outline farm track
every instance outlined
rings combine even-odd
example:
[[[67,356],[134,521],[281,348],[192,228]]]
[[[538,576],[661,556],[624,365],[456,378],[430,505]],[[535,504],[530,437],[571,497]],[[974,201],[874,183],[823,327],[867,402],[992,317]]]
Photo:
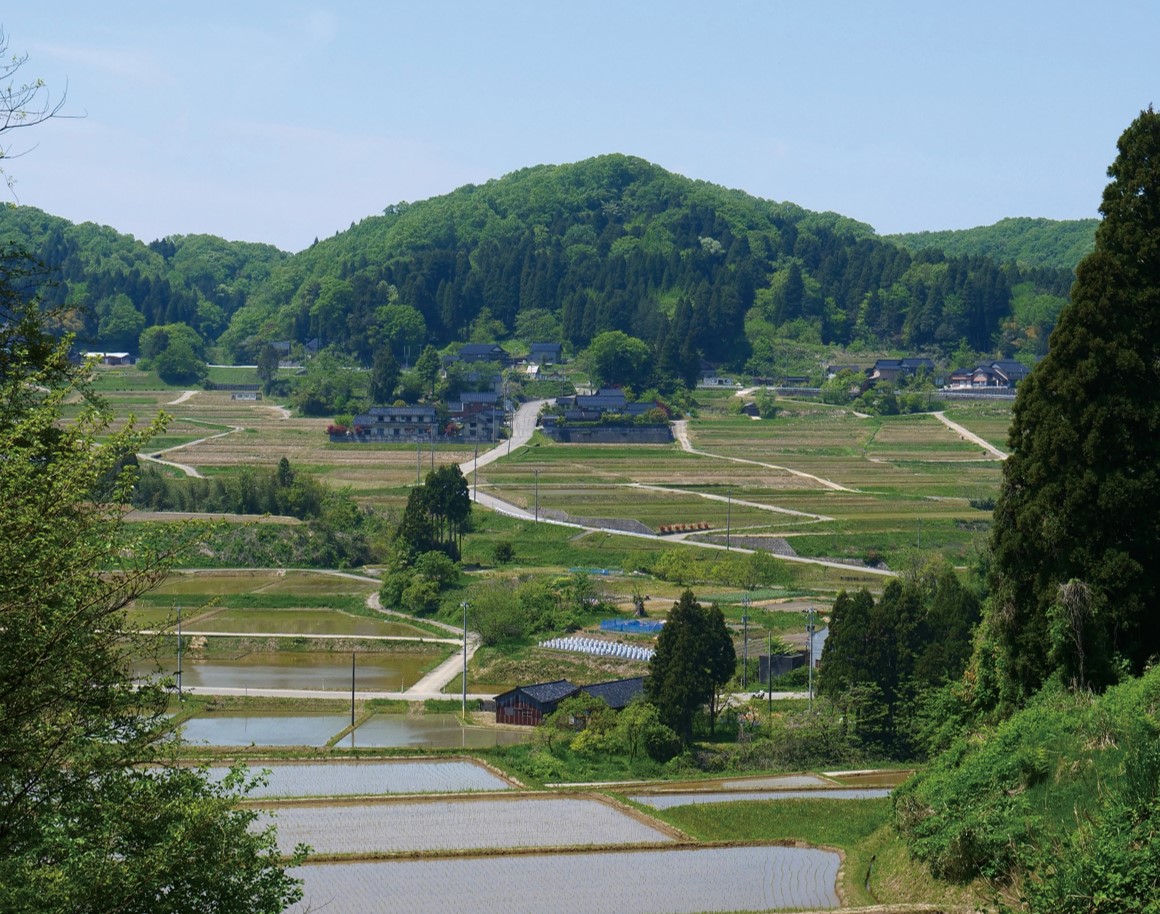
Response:
[[[857,491],[830,480],[785,466],[772,464],[754,460],[717,454],[694,448],[689,437],[688,428],[688,420],[678,420],[673,422],[673,428],[674,434],[684,451],[688,453],[708,458],[752,465],[789,473],[800,478],[811,480],[831,490],[852,493]]]
[[[138,453],[137,458],[180,470],[192,478],[204,478],[195,467],[166,459],[162,455],[172,453],[181,449],[244,431],[244,426],[231,426],[228,430],[180,444],[151,454]]]
[[[687,420],[673,422],[675,436],[687,452],[711,458],[750,464],[786,472],[812,480],[832,490],[854,493],[858,491],[807,473],[756,461],[713,454],[693,449],[688,439]],[[535,429],[535,421],[544,400],[522,404],[516,415],[510,444],[518,448],[528,443]],[[674,537],[650,533],[626,531],[614,527],[555,520],[540,515],[537,522],[579,530],[584,533],[601,532],[671,543]],[[472,486],[474,502],[497,513],[525,521],[537,521],[535,514],[489,493],[476,491]],[[782,560],[846,570],[852,567],[845,563],[803,557],[779,556]],[[498,460],[510,450],[505,443],[479,456],[478,466]],[[792,511],[758,503],[744,503],[760,509],[803,516],[816,521],[831,520],[827,517]],[[685,544],[701,548],[730,552],[730,546],[715,543],[684,540]],[[859,572],[893,577],[895,572],[869,567],[858,567]],[[477,464],[474,459],[459,465],[466,478]],[[731,551],[748,555],[755,550],[733,546]],[[641,484],[631,483],[624,487],[650,488]],[[704,496],[724,500],[721,496]]]
[[[932,414],[954,432],[985,449],[997,460],[1006,460],[1010,455],[995,447],[981,437],[950,419],[941,410]]]

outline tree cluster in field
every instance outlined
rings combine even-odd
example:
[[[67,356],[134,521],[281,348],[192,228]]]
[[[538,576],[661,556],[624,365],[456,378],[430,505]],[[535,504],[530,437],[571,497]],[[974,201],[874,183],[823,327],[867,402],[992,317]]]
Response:
[[[298,561],[272,562],[268,564],[310,564],[325,567],[354,567],[382,559],[389,532],[387,519],[358,505],[348,487],[336,490],[312,476],[295,471],[285,456],[272,468],[245,466],[232,473],[205,478],[175,477],[147,465],[139,467],[132,493],[132,505],[146,510],[257,515],[268,514],[295,517],[307,521],[307,531],[270,529],[264,538],[272,543],[283,539],[282,547],[292,549],[291,540],[309,538],[308,557],[298,554]],[[222,527],[205,547],[214,552],[245,552],[230,548],[229,541],[240,538],[253,544],[262,538],[261,531],[246,532]],[[242,563],[253,564],[253,559]]]
[[[514,576],[494,579],[472,589],[469,607],[469,619],[472,629],[478,632],[484,645],[494,646],[525,643],[543,635],[574,631],[591,621],[593,616],[610,611],[600,600],[590,578],[582,572],[575,572],[567,576],[552,580],[542,578]]]
[[[722,688],[733,678],[737,663],[734,645],[720,608],[715,605],[704,607],[696,601],[692,591],[686,590],[672,608],[658,637],[645,682],[645,696],[657,709],[659,719],[676,733],[685,746],[693,741],[693,718],[701,707],[708,707],[711,734],[723,705]]]
[[[740,586],[747,590],[786,584],[791,580],[786,565],[767,552],[760,550],[732,555],[700,554],[690,555],[688,549],[670,549],[660,553],[644,570],[663,580],[683,586],[701,583],[713,583]]]
[[[428,473],[424,483],[412,489],[401,521],[393,531],[380,596],[384,606],[422,614],[432,614],[440,606],[440,595],[458,582],[458,560],[463,536],[470,526],[471,502],[466,481],[457,466],[445,465]]]
[[[680,740],[672,728],[663,723],[656,705],[638,699],[619,711],[613,711],[602,698],[594,698],[582,692],[578,695],[561,701],[556,710],[544,718],[536,733],[537,741],[551,753],[558,753],[566,750],[581,756],[625,755],[631,763],[643,757],[662,763],[674,758],[683,749]]]

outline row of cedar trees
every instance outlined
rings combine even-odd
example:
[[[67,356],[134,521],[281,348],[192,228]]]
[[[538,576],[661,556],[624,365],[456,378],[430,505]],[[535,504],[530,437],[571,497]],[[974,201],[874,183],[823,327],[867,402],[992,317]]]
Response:
[[[396,540],[417,555],[432,551],[443,551],[456,560],[461,553],[462,537],[467,528],[471,512],[471,501],[467,482],[457,465],[445,465],[428,473],[424,484],[411,490],[402,520],[396,532]]]

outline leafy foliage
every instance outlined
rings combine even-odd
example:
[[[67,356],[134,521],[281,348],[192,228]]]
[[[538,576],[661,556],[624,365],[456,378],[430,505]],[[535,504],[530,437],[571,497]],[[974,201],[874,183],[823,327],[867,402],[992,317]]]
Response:
[[[979,599],[960,583],[953,569],[945,568],[910,582],[890,581],[877,603],[865,589],[853,595],[843,591],[833,605],[829,634],[822,652],[819,691],[844,709],[852,730],[861,740],[904,757],[933,748],[921,738],[925,704],[936,700],[942,716],[948,710],[937,690],[961,676],[971,655],[973,630],[980,617]],[[927,737],[937,744],[943,735]]]
[[[887,236],[913,252],[933,248],[952,256],[987,256],[997,261],[1018,263],[1034,267],[1072,269],[1092,250],[1099,221],[1095,219],[1060,221],[1038,218],[1006,218],[992,225],[963,230],[931,231]]]
[[[163,578],[170,556],[154,550],[121,521],[134,472],[125,463],[161,427],[110,429],[110,415],[84,385],[85,368],[68,362],[69,338],[58,341],[45,331],[38,303],[27,297],[22,262],[6,259],[0,269],[0,351],[4,362],[0,378],[0,542],[0,723],[0,909],[17,912],[106,910],[178,912],[279,911],[299,897],[296,883],[285,874],[272,831],[252,831],[255,814],[235,807],[245,788],[239,776],[214,786],[203,772],[166,765],[169,749],[162,739],[167,692],[161,683],[134,681],[131,662],[149,647],[126,621],[125,606]],[[80,400],[79,415],[63,424],[63,405],[76,395]]]
[[[942,878],[965,881],[980,874],[998,882],[1023,879],[1031,911],[1147,910],[1143,903],[1155,900],[1157,797],[1160,793],[1160,744],[1157,711],[1160,706],[1160,671],[1154,670],[1096,697],[1047,688],[1006,721],[963,737],[895,793],[896,820],[912,852]]]

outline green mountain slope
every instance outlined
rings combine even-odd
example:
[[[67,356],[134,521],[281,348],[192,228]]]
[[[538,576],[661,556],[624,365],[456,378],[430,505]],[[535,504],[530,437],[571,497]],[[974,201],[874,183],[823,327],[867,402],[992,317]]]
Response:
[[[951,256],[986,256],[999,261],[1020,263],[1026,266],[1073,270],[1080,260],[1093,249],[1097,219],[1060,221],[1028,218],[1006,218],[992,225],[953,231],[931,231],[885,236],[914,252],[933,247]]]
[[[651,343],[657,368],[670,377],[687,377],[702,357],[760,371],[771,369],[778,335],[829,343],[854,342],[910,348],[954,347],[965,338],[973,348],[988,351],[1012,309],[1013,287],[1030,282],[1038,294],[1065,297],[1071,276],[1063,270],[1030,270],[981,257],[946,257],[930,250],[917,255],[874,235],[870,227],[831,213],[819,214],[669,173],[640,159],[612,154],[568,165],[534,167],[418,203],[398,205],[290,259],[236,317],[223,342],[240,354],[252,354],[265,333],[337,343],[365,360],[381,345],[391,345],[401,357],[400,308],[406,308],[408,326],[420,319],[427,340],[442,345],[459,339],[521,337],[526,326],[558,328],[558,335],[579,348],[603,330],[619,330]]]
[[[648,344],[655,383],[692,383],[703,359],[764,375],[776,372],[785,340],[947,353],[965,341],[974,351],[1004,354],[1041,347],[1071,283],[1071,270],[1024,267],[979,255],[948,255],[930,248],[914,254],[863,224],[833,213],[817,213],[677,175],[637,158],[608,154],[574,164],[536,166],[417,203],[400,203],[292,257],[265,245],[237,244],[206,236],[173,237],[144,244],[105,227],[70,224],[23,206],[0,210],[0,238],[22,238],[63,280],[49,295],[76,305],[77,326],[88,346],[132,350],[140,331],[155,324],[188,323],[223,356],[252,361],[269,341],[319,339],[368,363],[387,346],[400,362],[425,347],[469,340],[556,339],[583,348],[601,331],[620,330]]]

